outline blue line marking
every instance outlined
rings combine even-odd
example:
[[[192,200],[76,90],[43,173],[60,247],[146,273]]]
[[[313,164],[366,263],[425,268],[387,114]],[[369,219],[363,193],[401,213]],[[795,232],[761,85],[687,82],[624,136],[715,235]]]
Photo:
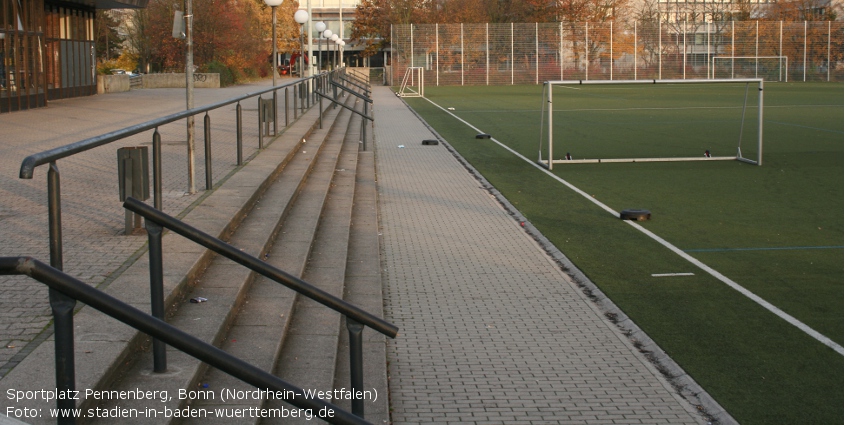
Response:
[[[758,251],[781,250],[794,250],[817,249],[843,249],[843,246],[806,246],[804,247],[771,247],[749,248],[715,248],[693,249],[685,249],[684,252],[719,252],[742,251]]]

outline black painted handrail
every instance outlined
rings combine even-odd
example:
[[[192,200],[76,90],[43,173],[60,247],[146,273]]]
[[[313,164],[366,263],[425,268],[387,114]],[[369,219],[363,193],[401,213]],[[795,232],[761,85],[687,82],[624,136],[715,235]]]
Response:
[[[125,208],[151,221],[242,265],[292,289],[344,315],[389,337],[394,338],[398,335],[398,327],[318,288],[282,270],[272,266],[228,244],[150,206],[136,199],[130,197],[123,203]]]
[[[280,391],[290,391],[296,394],[304,394],[303,390],[291,384],[193,336],[161,320],[155,318],[71,276],[30,257],[0,257],[0,275],[26,275],[73,299],[81,301],[97,310],[174,347],[218,369],[259,388]],[[318,398],[294,397],[285,401],[297,407],[317,411],[325,408],[333,410],[334,417],[319,418],[335,424],[368,424],[370,423],[337,406]],[[71,417],[60,417],[56,420],[73,423],[75,419]],[[61,390],[74,390],[74,388],[57,388]],[[64,349],[73,350],[72,346]]]

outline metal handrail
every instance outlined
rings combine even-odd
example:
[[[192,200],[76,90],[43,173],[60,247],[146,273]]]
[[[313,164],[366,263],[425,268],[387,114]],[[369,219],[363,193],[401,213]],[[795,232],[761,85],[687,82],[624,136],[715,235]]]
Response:
[[[296,394],[304,394],[303,390],[230,354],[137,309],[59,270],[30,257],[0,257],[0,275],[26,275],[49,286],[51,290],[51,306],[53,302],[53,290],[74,300],[81,301],[97,310],[170,345],[212,366],[258,388],[263,388],[279,391],[290,391]],[[318,398],[294,398],[289,403],[299,408],[317,411],[325,408],[333,410],[335,416],[320,418],[332,424],[370,424],[367,421],[333,404]],[[57,369],[57,383],[61,373],[69,373],[69,377],[64,375],[65,383],[68,377],[70,385],[57,384],[57,389],[69,394],[76,390],[72,370],[64,371]],[[59,347],[59,340],[68,340],[67,335],[56,336],[56,352],[65,355],[73,356],[73,329],[71,325],[70,332],[70,347]],[[57,400],[57,408],[62,409],[75,409],[75,400],[71,399]],[[56,419],[60,423],[75,423],[75,417],[61,416]],[[68,313],[68,319],[73,323],[72,308]]]
[[[19,176],[23,179],[32,179],[35,167],[49,163],[47,176],[48,208],[48,218],[50,265],[60,270],[63,269],[63,252],[61,208],[60,172],[57,164],[58,160],[146,131],[154,130],[152,159],[154,204],[157,209],[162,209],[162,184],[161,138],[158,130],[159,126],[202,113],[207,113],[204,121],[206,157],[206,189],[210,191],[212,183],[210,161],[210,124],[207,118],[210,111],[236,102],[237,150],[238,165],[242,165],[242,130],[241,101],[258,96],[260,112],[261,106],[261,95],[273,91],[274,117],[278,106],[276,91],[285,89],[285,127],[288,123],[288,89],[297,87],[303,93],[308,79],[300,79],[295,81],[208,105],[195,108],[83,140],[28,156],[22,162]],[[295,120],[299,109],[304,113],[306,100],[310,101],[308,107],[312,107],[311,96],[302,95],[299,108],[294,101],[293,109]],[[263,148],[263,132],[259,126],[259,149]],[[309,79],[326,78],[333,74],[326,75],[322,74]],[[277,119],[274,119],[274,134],[278,134],[276,126]],[[262,117],[259,112],[259,123]]]
[[[345,78],[345,77],[341,75],[342,76],[338,76],[339,79],[359,88],[360,89],[364,91],[368,94],[372,91],[364,85],[363,84],[365,83],[358,84],[361,82],[354,78],[353,79]]]
[[[307,297],[363,324],[389,337],[394,338],[398,335],[398,327],[318,288],[292,275],[238,249],[227,243],[154,208],[136,199],[129,197],[124,203],[124,208],[142,216],[147,219],[244,266],[266,277],[284,285]]]
[[[346,87],[339,83],[332,80],[331,85],[340,88],[348,93],[352,94],[357,97],[369,103],[373,103],[373,101],[370,97],[356,92]],[[352,85],[360,88],[363,90],[367,90],[353,83]],[[369,93],[369,91],[366,92]]]
[[[184,111],[128,127],[123,129],[86,139],[70,144],[31,155],[25,158],[21,165],[19,177],[23,179],[31,179],[35,168],[41,165],[56,161],[136,134],[156,128],[160,126],[192,116],[211,111],[218,108],[273,91],[299,84],[307,79],[301,79],[296,81],[243,95],[238,97]]]

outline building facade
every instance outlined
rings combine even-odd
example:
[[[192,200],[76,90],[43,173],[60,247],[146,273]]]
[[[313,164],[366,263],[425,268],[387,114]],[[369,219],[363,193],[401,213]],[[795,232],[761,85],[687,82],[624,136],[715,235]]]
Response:
[[[144,8],[148,0],[0,0],[0,112],[8,112],[46,106],[49,100],[96,94],[96,68],[94,22],[95,9]]]

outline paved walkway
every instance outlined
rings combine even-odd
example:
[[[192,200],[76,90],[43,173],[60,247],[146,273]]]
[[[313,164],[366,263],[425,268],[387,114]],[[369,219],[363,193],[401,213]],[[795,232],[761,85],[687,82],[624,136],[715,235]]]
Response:
[[[401,329],[400,337],[389,342],[388,351],[392,416],[395,423],[515,424],[556,423],[696,423],[702,421],[646,360],[594,306],[521,227],[443,145],[423,146],[420,141],[434,136],[386,87],[376,87],[374,93],[376,152],[381,221],[386,317]]]

